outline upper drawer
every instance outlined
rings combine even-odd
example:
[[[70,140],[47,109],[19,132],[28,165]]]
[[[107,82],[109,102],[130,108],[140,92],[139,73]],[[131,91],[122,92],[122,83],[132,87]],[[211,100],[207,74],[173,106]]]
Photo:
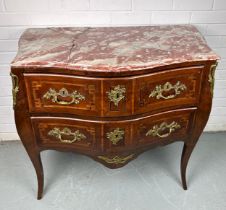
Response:
[[[99,116],[101,108],[101,81],[93,79],[77,78],[73,76],[56,75],[52,74],[51,75],[37,74],[25,74],[25,80],[28,98],[29,108],[30,112],[41,112],[58,113],[56,112],[66,113],[88,115],[92,116],[95,115]]]
[[[69,76],[65,75],[47,74],[24,74],[30,112],[55,113],[65,113],[89,116],[127,116],[132,114],[132,78],[117,79],[113,78],[97,78]]]
[[[201,85],[202,67],[193,67],[189,68],[186,68],[164,71],[147,75],[134,77],[112,78],[91,78],[49,74],[25,74],[25,80],[28,98],[30,112],[57,113],[67,113],[79,115],[109,117],[126,116],[166,109],[176,108],[187,105],[194,106],[198,103]]]
[[[154,110],[173,107],[174,108],[185,105],[192,105],[194,106],[198,104],[200,93],[201,88],[201,84],[202,68],[198,67],[194,67],[190,68],[178,69],[167,71],[165,71],[154,74],[148,76],[144,76],[136,79],[135,91],[134,95],[135,105],[134,113],[142,113],[147,112],[150,110]]]

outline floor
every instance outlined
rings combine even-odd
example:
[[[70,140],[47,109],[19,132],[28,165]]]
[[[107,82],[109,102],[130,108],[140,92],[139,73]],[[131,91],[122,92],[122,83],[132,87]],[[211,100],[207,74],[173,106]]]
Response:
[[[190,160],[187,173],[188,186],[188,190],[184,191],[181,187],[179,169],[181,151],[183,146],[181,142],[174,143],[165,147],[160,147],[149,151],[143,154],[123,168],[114,170],[108,169],[87,157],[76,154],[51,151],[46,151],[42,153],[42,157],[45,175],[45,190],[43,199],[39,201],[36,198],[36,177],[32,166],[20,142],[0,142],[0,210],[226,210],[226,133],[216,133],[214,134],[203,134]]]

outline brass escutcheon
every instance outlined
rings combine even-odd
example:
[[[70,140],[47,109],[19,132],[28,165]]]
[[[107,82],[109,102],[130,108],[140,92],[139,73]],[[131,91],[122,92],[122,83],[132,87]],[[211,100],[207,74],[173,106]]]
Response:
[[[124,95],[126,92],[126,88],[122,86],[118,85],[114,87],[115,88],[110,91],[108,91],[106,92],[108,96],[108,100],[109,98],[110,102],[113,102],[115,106],[119,106],[118,105],[120,101],[125,99],[125,95]]]
[[[107,138],[111,141],[113,145],[115,145],[121,140],[122,140],[125,133],[123,129],[118,128],[117,127],[114,131],[106,133]]]

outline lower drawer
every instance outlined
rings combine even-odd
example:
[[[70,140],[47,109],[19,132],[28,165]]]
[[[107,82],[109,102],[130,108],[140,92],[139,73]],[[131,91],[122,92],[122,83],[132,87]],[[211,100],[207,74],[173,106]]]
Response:
[[[134,149],[137,147],[147,146],[151,144],[164,144],[168,141],[184,140],[188,137],[191,127],[195,111],[195,108],[176,110],[139,118],[129,120],[99,121],[84,120],[71,118],[49,117],[31,117],[34,132],[39,145],[50,148],[62,148],[62,147],[89,151],[92,155],[92,151],[107,152],[117,152]]]

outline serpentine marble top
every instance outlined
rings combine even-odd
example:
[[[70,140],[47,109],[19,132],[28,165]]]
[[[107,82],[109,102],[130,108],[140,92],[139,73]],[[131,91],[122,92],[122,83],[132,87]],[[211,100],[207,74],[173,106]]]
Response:
[[[91,28],[87,27],[81,28],[77,27],[37,28],[27,29],[22,35],[19,42],[19,49],[16,57],[12,63],[12,67],[54,67],[81,70],[104,71],[125,71],[151,68],[178,63],[190,61],[215,60],[219,58],[208,46],[199,31],[193,25],[158,25],[156,26],[120,27],[101,27]]]

